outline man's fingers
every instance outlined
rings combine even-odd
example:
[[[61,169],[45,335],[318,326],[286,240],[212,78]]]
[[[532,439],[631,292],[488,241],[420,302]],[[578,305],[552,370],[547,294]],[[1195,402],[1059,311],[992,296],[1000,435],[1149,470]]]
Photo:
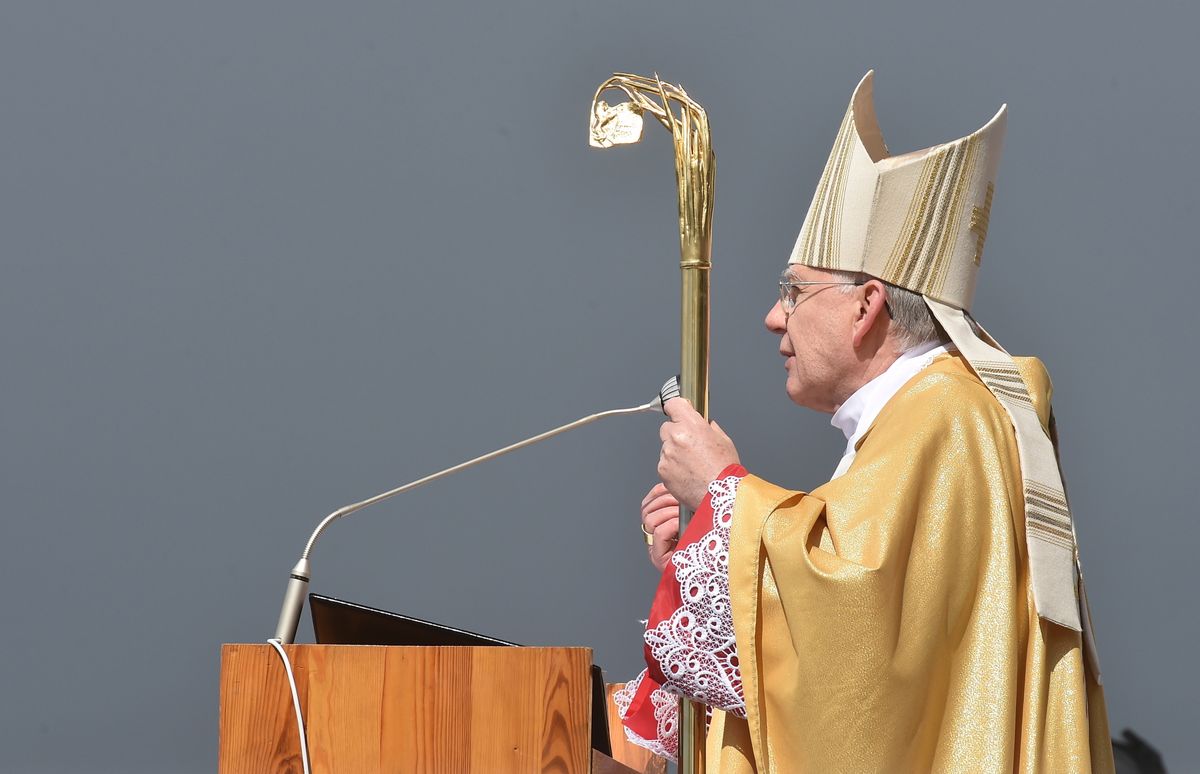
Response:
[[[653,540],[652,547],[656,555],[661,556],[673,550],[678,541],[679,529],[679,521],[677,516],[668,520],[659,525],[652,530]]]
[[[672,398],[664,403],[664,408],[672,422],[679,422],[691,418],[699,416],[689,401],[683,398]]]
[[[652,536],[648,547],[652,563],[661,571],[666,565],[677,541],[679,528],[679,512],[678,501],[669,492],[664,483],[660,482],[653,486],[643,499],[641,506],[641,528]]]
[[[660,509],[673,506],[678,506],[678,500],[668,492],[666,492],[647,503],[642,504],[641,513],[648,514]]]
[[[646,496],[642,500],[641,505],[644,509],[648,502],[655,498],[667,493],[667,487],[661,482],[659,482],[650,489]]]
[[[664,508],[648,513],[644,516],[642,521],[644,529],[650,532],[654,532],[659,526],[672,520],[678,522],[679,512],[679,508],[677,507]]]
[[[665,496],[657,499],[642,509],[643,521],[659,511],[669,510],[673,508],[677,509],[680,506],[678,500],[669,494]]]
[[[674,550],[673,546],[665,546],[661,547],[653,546],[650,549],[650,559],[653,566],[660,572],[664,571],[667,566],[671,563]]]
[[[656,568],[661,571],[667,566],[678,542],[679,528],[679,521],[677,516],[662,523],[652,530],[652,543],[648,547],[651,561]]]

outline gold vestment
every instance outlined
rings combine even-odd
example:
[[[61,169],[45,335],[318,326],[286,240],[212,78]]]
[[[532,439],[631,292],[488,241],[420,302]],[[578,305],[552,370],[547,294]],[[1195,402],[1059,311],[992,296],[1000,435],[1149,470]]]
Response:
[[[707,738],[709,771],[837,774],[841,772],[1112,772],[1113,762],[1103,691],[1079,633],[1039,619],[1034,608],[1026,547],[1021,468],[1011,418],[962,358],[953,354],[939,358],[909,382],[884,407],[861,442],[849,471],[810,493],[788,491],[749,475],[740,483],[734,511],[729,572],[734,624],[748,717],[744,721],[716,710]],[[1049,425],[1051,384],[1040,360],[1016,359],[1044,428]]]

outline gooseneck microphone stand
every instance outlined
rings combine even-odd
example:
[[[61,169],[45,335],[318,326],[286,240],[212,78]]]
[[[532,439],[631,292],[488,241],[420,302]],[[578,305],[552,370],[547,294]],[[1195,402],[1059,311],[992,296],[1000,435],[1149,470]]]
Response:
[[[283,644],[292,644],[294,640],[311,576],[310,556],[316,541],[328,526],[339,519],[400,494],[498,457],[607,417],[650,412],[665,412],[665,401],[680,395],[679,378],[674,377],[665,383],[658,396],[648,403],[638,406],[596,413],[480,456],[382,493],[368,499],[342,507],[326,516],[313,531],[298,561],[291,571],[274,637]]]

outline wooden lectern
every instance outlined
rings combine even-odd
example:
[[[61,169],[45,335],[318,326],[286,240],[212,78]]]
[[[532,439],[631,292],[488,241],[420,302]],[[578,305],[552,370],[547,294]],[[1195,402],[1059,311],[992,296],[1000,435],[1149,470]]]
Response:
[[[349,645],[284,645],[292,662],[307,730],[307,741],[314,774],[372,774],[376,772],[479,772],[490,774],[557,772],[563,774],[635,771],[591,749],[591,649],[583,648],[355,646]],[[265,644],[223,644],[221,656],[219,770],[223,774],[301,774],[300,747],[290,692],[282,662],[270,644]]]

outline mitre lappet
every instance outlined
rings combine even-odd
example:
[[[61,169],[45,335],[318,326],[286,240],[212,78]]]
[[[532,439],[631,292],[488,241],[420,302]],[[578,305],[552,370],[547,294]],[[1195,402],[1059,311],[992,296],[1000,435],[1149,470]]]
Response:
[[[855,90],[789,261],[818,269],[863,273],[920,294],[963,358],[1012,419],[1020,458],[1025,506],[1025,529],[1035,607],[1040,618],[1080,632],[1082,616],[1087,617],[1086,600],[1081,608],[1081,588],[1075,532],[1052,440],[1040,421],[1026,385],[1011,355],[969,317],[984,245],[1006,124],[1006,105],[980,129],[960,139],[902,155],[890,156],[879,127],[872,100],[873,71],[866,74]]]

